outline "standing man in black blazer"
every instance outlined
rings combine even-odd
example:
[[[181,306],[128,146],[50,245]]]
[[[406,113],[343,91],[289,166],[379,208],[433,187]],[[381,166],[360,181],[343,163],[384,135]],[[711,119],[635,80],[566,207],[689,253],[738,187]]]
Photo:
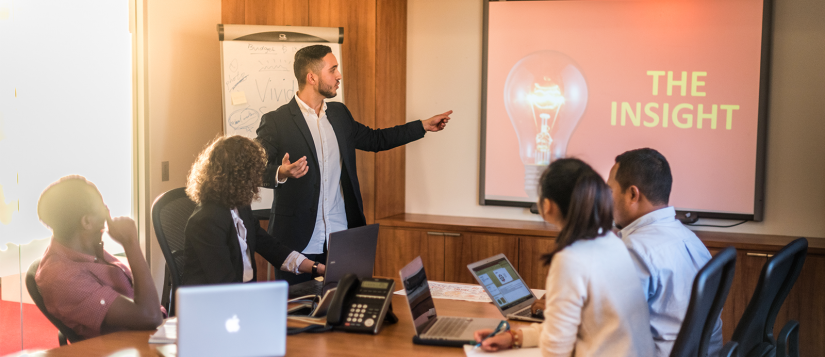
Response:
[[[269,233],[285,242],[291,248],[302,253],[310,260],[324,261],[329,233],[366,225],[356,167],[355,149],[375,152],[388,150],[422,138],[427,131],[439,131],[445,128],[452,110],[425,120],[416,121],[386,129],[372,129],[356,121],[343,103],[323,101],[336,96],[341,78],[337,60],[327,45],[313,45],[300,50],[295,54],[294,70],[300,89],[289,103],[263,116],[257,132],[257,139],[265,149],[268,160],[263,187],[274,188],[275,196],[270,216]],[[309,274],[298,275],[279,271],[281,278],[293,284],[309,280]],[[290,162],[290,157],[299,159]]]

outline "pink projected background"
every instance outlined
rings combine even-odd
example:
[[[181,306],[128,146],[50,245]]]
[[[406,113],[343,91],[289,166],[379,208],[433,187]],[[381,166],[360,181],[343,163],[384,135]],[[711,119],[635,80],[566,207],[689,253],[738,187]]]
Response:
[[[643,147],[655,148],[668,158],[674,178],[670,204],[684,210],[752,214],[754,207],[762,16],[761,0],[735,1],[597,1],[491,2],[489,6],[487,69],[487,118],[484,198],[495,200],[532,201],[525,187],[525,166],[519,156],[519,139],[505,104],[505,86],[512,69],[521,59],[543,51],[556,51],[570,59],[586,82],[586,106],[567,144],[566,156],[578,157],[589,163],[606,178],[616,155],[628,150]],[[561,115],[582,98],[566,97],[557,118],[552,99],[576,90],[571,81],[565,86],[559,75],[535,74],[537,82],[522,91],[542,91],[548,127],[576,119]],[[540,132],[539,104],[533,100],[533,116],[523,114],[516,120]],[[565,141],[550,130],[550,140],[535,137],[535,133],[523,134],[521,140],[533,146]],[[717,109],[714,129],[713,107]]]

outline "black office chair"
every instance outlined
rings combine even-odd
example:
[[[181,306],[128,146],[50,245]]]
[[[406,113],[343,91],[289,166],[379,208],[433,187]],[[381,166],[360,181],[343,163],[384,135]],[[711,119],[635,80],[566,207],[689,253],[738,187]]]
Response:
[[[171,284],[165,281],[164,300],[168,302],[166,308],[169,316],[174,316],[175,300],[176,289],[181,285],[184,262],[184,229],[189,218],[197,205],[186,195],[185,186],[168,191],[157,198],[152,207],[152,219],[155,233],[164,256],[169,273],[166,277],[171,279]]]
[[[785,325],[780,334],[778,343],[774,340],[773,331],[777,315],[781,307],[798,277],[803,267],[807,252],[808,242],[806,238],[799,238],[783,248],[766,262],[761,272],[758,284],[750,301],[732,336],[732,340],[738,343],[738,356],[785,356],[787,352],[792,356],[798,356],[798,322],[790,321]]]
[[[26,275],[26,284],[27,290],[32,299],[41,312],[58,330],[58,338],[60,346],[66,346],[67,342],[76,343],[84,340],[70,328],[65,325],[59,320],[47,311],[42,297],[40,293],[35,280],[35,276],[40,263],[40,259],[36,259],[30,266]]]
[[[734,277],[736,257],[736,248],[728,247],[716,255],[699,271],[694,279],[688,308],[673,348],[670,353],[670,357],[707,356],[710,343],[710,339],[717,321],[720,315]]]
[[[738,352],[738,345],[739,344],[734,341],[730,341],[726,344],[725,344],[719,356],[722,357],[736,357]]]

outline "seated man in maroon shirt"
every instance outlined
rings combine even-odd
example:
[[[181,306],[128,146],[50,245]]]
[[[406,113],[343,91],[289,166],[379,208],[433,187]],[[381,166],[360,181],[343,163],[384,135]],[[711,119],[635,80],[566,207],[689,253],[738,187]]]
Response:
[[[151,330],[160,325],[163,317],[156,290],[147,264],[140,250],[135,222],[127,217],[111,218],[100,193],[95,185],[80,176],[66,176],[49,186],[40,196],[37,209],[40,220],[53,231],[51,243],[44,254],[36,274],[36,281],[48,311],[83,338],[89,338],[121,330]],[[104,250],[101,240],[105,224],[108,225],[108,233],[115,241],[123,245],[129,265],[125,265]]]

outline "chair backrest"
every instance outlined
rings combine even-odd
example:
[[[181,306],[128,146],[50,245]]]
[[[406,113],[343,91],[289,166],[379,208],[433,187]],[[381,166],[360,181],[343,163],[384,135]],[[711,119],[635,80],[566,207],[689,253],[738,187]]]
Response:
[[[736,357],[738,353],[738,345],[739,344],[734,341],[730,341],[726,344],[725,344],[719,355],[721,357]]]
[[[763,267],[756,289],[742,317],[739,321],[733,333],[732,340],[738,343],[739,355],[746,355],[763,343],[772,345],[776,343],[773,334],[774,324],[779,311],[800,273],[807,255],[808,241],[804,238],[800,238],[787,245],[767,261]]]
[[[693,282],[691,295],[686,314],[670,355],[672,357],[707,356],[710,342],[710,338],[725,302],[734,277],[736,257],[736,248],[728,247],[717,254],[702,268],[698,272]]]
[[[152,220],[156,236],[171,274],[172,286],[170,293],[170,304],[166,307],[171,317],[174,313],[175,299],[175,291],[181,284],[184,265],[184,246],[185,242],[184,229],[188,220],[197,205],[186,195],[185,186],[168,191],[157,198],[152,207]]]
[[[40,264],[40,259],[36,259],[30,266],[26,275],[26,287],[29,294],[41,312],[58,330],[69,342],[74,343],[82,341],[84,339],[76,333],[70,328],[65,325],[58,319],[48,312],[45,306],[42,295],[40,293],[36,283],[35,276]]]

